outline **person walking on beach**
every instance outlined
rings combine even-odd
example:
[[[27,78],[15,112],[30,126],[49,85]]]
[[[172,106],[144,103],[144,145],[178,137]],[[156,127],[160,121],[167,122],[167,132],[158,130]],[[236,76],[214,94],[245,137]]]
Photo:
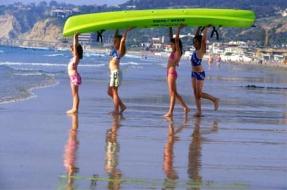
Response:
[[[213,102],[214,106],[214,109],[217,110],[219,106],[219,99],[208,94],[202,91],[205,77],[205,72],[202,66],[202,59],[206,51],[207,35],[208,27],[205,27],[201,34],[200,28],[196,31],[195,36],[193,40],[193,44],[195,48],[195,50],[192,55],[191,57],[192,71],[191,75],[192,79],[192,83],[195,99],[196,107],[197,111],[194,116],[199,117],[201,117],[202,114],[201,109],[201,98],[207,99]]]
[[[119,35],[117,30],[115,33],[114,38],[114,46],[111,52],[111,58],[109,64],[110,76],[110,80],[107,92],[110,97],[112,98],[114,105],[114,109],[113,114],[120,114],[124,112],[126,108],[125,104],[122,101],[119,96],[118,91],[118,87],[120,86],[121,82],[122,75],[120,69],[120,59],[125,55],[126,51],[126,48],[125,41],[126,43],[127,33],[132,29],[130,28],[124,32],[123,35]]]
[[[67,111],[67,114],[77,113],[78,112],[80,99],[79,98],[79,86],[81,83],[81,77],[79,73],[78,72],[77,67],[80,61],[83,57],[83,50],[82,46],[78,43],[78,38],[79,34],[77,33],[76,33],[73,38],[73,43],[71,46],[71,51],[73,55],[73,57],[68,65],[68,74],[70,78],[70,83],[72,95],[73,103],[72,109],[71,109]]]
[[[167,81],[169,90],[170,102],[169,111],[163,116],[168,117],[172,117],[174,109],[176,98],[182,106],[184,110],[185,114],[191,110],[189,108],[181,96],[178,94],[176,86],[177,73],[176,68],[179,64],[182,54],[182,43],[179,37],[180,29],[184,26],[181,26],[177,28],[177,30],[176,37],[171,39],[171,45],[172,51],[170,55],[168,60],[167,71]]]

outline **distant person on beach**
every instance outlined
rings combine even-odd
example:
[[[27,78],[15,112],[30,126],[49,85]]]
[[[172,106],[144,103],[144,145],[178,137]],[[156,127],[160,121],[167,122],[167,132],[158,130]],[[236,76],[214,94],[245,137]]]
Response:
[[[216,58],[216,63],[219,68],[221,64],[221,57],[219,53]]]
[[[167,81],[169,90],[170,102],[169,111],[163,116],[168,117],[172,117],[174,109],[176,98],[182,106],[184,110],[185,114],[191,110],[189,108],[183,99],[178,93],[177,91],[176,84],[177,74],[176,67],[179,66],[179,62],[181,58],[183,52],[182,51],[182,43],[180,39],[179,38],[180,29],[183,27],[181,26],[177,28],[177,30],[176,37],[171,39],[171,45],[172,51],[168,59],[167,72]]]
[[[68,74],[70,78],[70,83],[73,101],[73,104],[72,109],[68,110],[67,113],[68,114],[76,113],[78,112],[80,99],[79,98],[79,86],[81,83],[81,77],[79,73],[78,72],[77,67],[80,61],[83,57],[83,50],[82,46],[78,43],[78,38],[79,34],[77,33],[76,33],[73,38],[73,43],[71,46],[71,51],[73,55],[73,57],[68,65]]]
[[[191,57],[192,71],[191,78],[192,76],[192,84],[194,92],[196,107],[197,111],[194,116],[200,117],[202,115],[201,108],[201,98],[207,99],[213,102],[214,106],[214,109],[217,110],[219,106],[219,99],[208,94],[203,92],[203,87],[205,76],[205,72],[202,66],[202,59],[206,52],[207,35],[208,27],[205,27],[201,34],[200,28],[196,31],[195,36],[193,40],[193,44],[195,48],[195,50],[192,55]]]
[[[214,59],[212,54],[209,54],[208,63],[208,69],[211,69],[211,65],[213,64]]]
[[[121,85],[122,75],[120,68],[120,59],[125,55],[126,51],[126,48],[125,41],[126,43],[127,33],[132,29],[130,28],[123,33],[123,35],[118,34],[118,31],[115,32],[114,39],[114,46],[111,52],[111,58],[109,64],[110,75],[110,79],[108,88],[107,92],[110,97],[112,98],[114,105],[114,109],[113,114],[120,114],[124,112],[126,108],[125,104],[122,101],[119,96],[118,91],[118,87]]]

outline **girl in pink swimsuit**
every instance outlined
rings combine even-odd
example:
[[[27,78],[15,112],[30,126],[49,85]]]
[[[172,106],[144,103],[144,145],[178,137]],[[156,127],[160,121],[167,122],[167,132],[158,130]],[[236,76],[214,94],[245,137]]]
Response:
[[[176,88],[176,84],[177,74],[176,68],[179,64],[180,59],[182,55],[182,44],[180,39],[179,38],[180,29],[183,27],[181,26],[177,28],[176,38],[171,38],[171,45],[172,51],[170,55],[168,60],[167,71],[167,80],[169,91],[170,98],[170,102],[169,111],[163,116],[168,117],[172,117],[176,99],[179,101],[183,108],[185,113],[189,112],[190,110],[187,105],[183,99],[178,93]]]
[[[79,63],[83,56],[83,50],[82,46],[78,43],[78,35],[80,34],[75,34],[73,40],[73,46],[72,44],[71,49],[73,56],[73,57],[68,65],[68,74],[70,78],[70,83],[73,100],[73,104],[72,109],[68,110],[67,113],[68,114],[77,113],[78,111],[80,99],[79,101],[79,95],[78,90],[79,92],[79,86],[81,83],[81,77],[79,73],[78,72],[77,67]]]

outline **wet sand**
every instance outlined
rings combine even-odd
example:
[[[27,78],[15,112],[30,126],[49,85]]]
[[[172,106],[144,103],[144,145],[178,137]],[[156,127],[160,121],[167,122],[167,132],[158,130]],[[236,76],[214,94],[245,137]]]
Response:
[[[112,108],[112,104],[105,94],[106,87],[104,81],[86,81],[81,87],[80,95],[81,99],[79,115],[68,116],[64,113],[71,105],[70,91],[67,81],[60,81],[59,85],[45,89],[36,90],[37,98],[11,104],[4,104],[0,105],[1,136],[0,141],[0,190],[23,189],[139,189],[249,189],[287,189],[287,113],[280,109],[274,111],[266,109],[265,105],[252,105],[252,97],[245,108],[236,107],[231,98],[223,100],[219,112],[214,112],[209,104],[204,105],[204,117],[200,118],[191,117],[194,112],[194,103],[189,102],[193,111],[186,117],[180,108],[176,108],[173,122],[160,117],[167,111],[168,101],[160,102],[158,98],[150,96],[150,100],[141,101],[140,95],[134,98],[129,93],[141,94],[135,85],[123,86],[121,94],[129,107],[122,117],[114,117],[108,114]],[[154,88],[151,84],[146,90]]]

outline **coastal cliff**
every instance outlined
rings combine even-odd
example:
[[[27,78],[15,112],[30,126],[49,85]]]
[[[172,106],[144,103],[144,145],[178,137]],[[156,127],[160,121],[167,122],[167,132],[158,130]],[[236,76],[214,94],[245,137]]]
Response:
[[[21,35],[21,26],[15,16],[7,14],[3,15],[0,15],[0,24],[1,28],[0,33],[0,40],[1,38],[6,39],[13,39],[17,38],[20,33]]]
[[[20,39],[23,41],[23,45],[26,46],[31,44],[28,43],[32,43],[29,41],[36,41],[40,43],[52,43],[56,44],[60,42],[63,37],[62,34],[62,26],[59,26],[56,20],[54,19],[48,18],[48,19],[37,21],[31,30],[25,33],[20,35],[19,38]]]

